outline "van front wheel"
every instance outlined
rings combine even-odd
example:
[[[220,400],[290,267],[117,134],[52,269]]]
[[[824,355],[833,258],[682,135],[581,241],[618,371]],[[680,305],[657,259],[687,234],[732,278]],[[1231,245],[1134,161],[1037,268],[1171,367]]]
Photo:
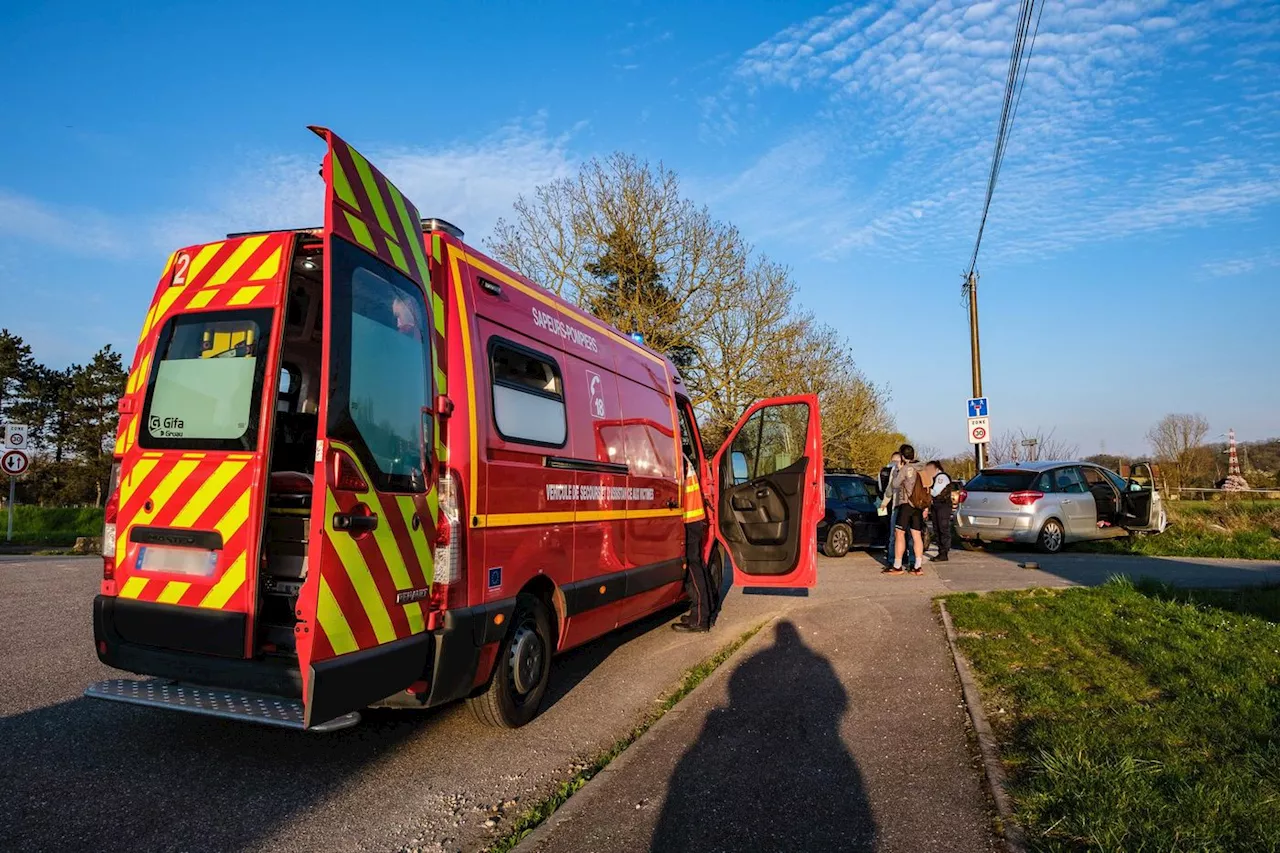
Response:
[[[517,599],[517,604],[506,635],[501,643],[493,674],[485,692],[467,700],[473,712],[482,723],[501,728],[517,728],[531,721],[538,711],[547,690],[553,646],[550,614],[545,604],[535,596],[522,593]]]

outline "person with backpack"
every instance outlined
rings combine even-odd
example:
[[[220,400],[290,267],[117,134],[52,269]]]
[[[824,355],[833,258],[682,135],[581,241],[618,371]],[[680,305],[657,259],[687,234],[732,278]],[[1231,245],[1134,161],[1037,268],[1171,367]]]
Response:
[[[927,463],[924,470],[925,479],[930,482],[931,506],[925,513],[925,520],[933,525],[934,539],[938,546],[938,552],[934,562],[947,562],[951,543],[952,495],[954,488],[952,481],[945,471],[941,462],[934,460]]]
[[[928,486],[924,481],[922,468],[916,460],[914,447],[904,443],[900,448],[903,461],[890,480],[890,490],[895,508],[893,525],[895,538],[894,563],[883,571],[888,574],[901,574],[905,572],[903,561],[909,532],[914,550],[915,560],[909,571],[914,575],[922,575],[925,561],[923,540],[924,510],[932,504],[932,497]]]

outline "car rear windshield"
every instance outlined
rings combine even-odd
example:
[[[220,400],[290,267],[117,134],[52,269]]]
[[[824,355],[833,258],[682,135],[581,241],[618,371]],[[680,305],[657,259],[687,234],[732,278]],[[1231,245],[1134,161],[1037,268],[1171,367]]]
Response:
[[[968,482],[965,488],[971,492],[992,492],[1007,493],[1029,489],[1038,472],[1017,470],[1013,471],[1001,470],[985,470]]]
[[[148,386],[139,438],[142,447],[214,450],[251,450],[256,446],[258,417],[272,313],[269,309],[209,312],[180,315],[169,320],[160,333]]]

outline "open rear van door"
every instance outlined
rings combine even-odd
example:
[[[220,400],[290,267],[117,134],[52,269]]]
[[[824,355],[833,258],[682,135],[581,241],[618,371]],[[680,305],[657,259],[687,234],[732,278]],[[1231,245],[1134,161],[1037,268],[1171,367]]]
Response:
[[[437,447],[432,406],[438,353],[433,334],[437,326],[419,216],[413,204],[372,164],[330,130],[310,128],[329,144],[321,172],[325,180],[323,365],[310,523],[309,572],[299,600],[298,649],[304,689],[306,725],[311,727],[396,694],[422,678],[430,653],[427,606],[433,579],[432,548],[436,526]]]
[[[733,563],[734,583],[747,588],[807,589],[816,585],[817,525],[824,512],[822,440],[818,400],[814,394],[767,399],[749,407],[711,462],[716,488],[712,492],[717,504],[715,535]]]

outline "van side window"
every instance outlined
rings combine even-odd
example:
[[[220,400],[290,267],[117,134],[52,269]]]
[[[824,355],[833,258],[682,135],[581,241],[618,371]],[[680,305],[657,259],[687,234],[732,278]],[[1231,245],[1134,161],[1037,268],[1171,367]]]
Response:
[[[566,414],[561,373],[554,359],[508,343],[494,341],[490,351],[494,416],[499,433],[505,440],[559,447],[565,445],[567,434]]]

